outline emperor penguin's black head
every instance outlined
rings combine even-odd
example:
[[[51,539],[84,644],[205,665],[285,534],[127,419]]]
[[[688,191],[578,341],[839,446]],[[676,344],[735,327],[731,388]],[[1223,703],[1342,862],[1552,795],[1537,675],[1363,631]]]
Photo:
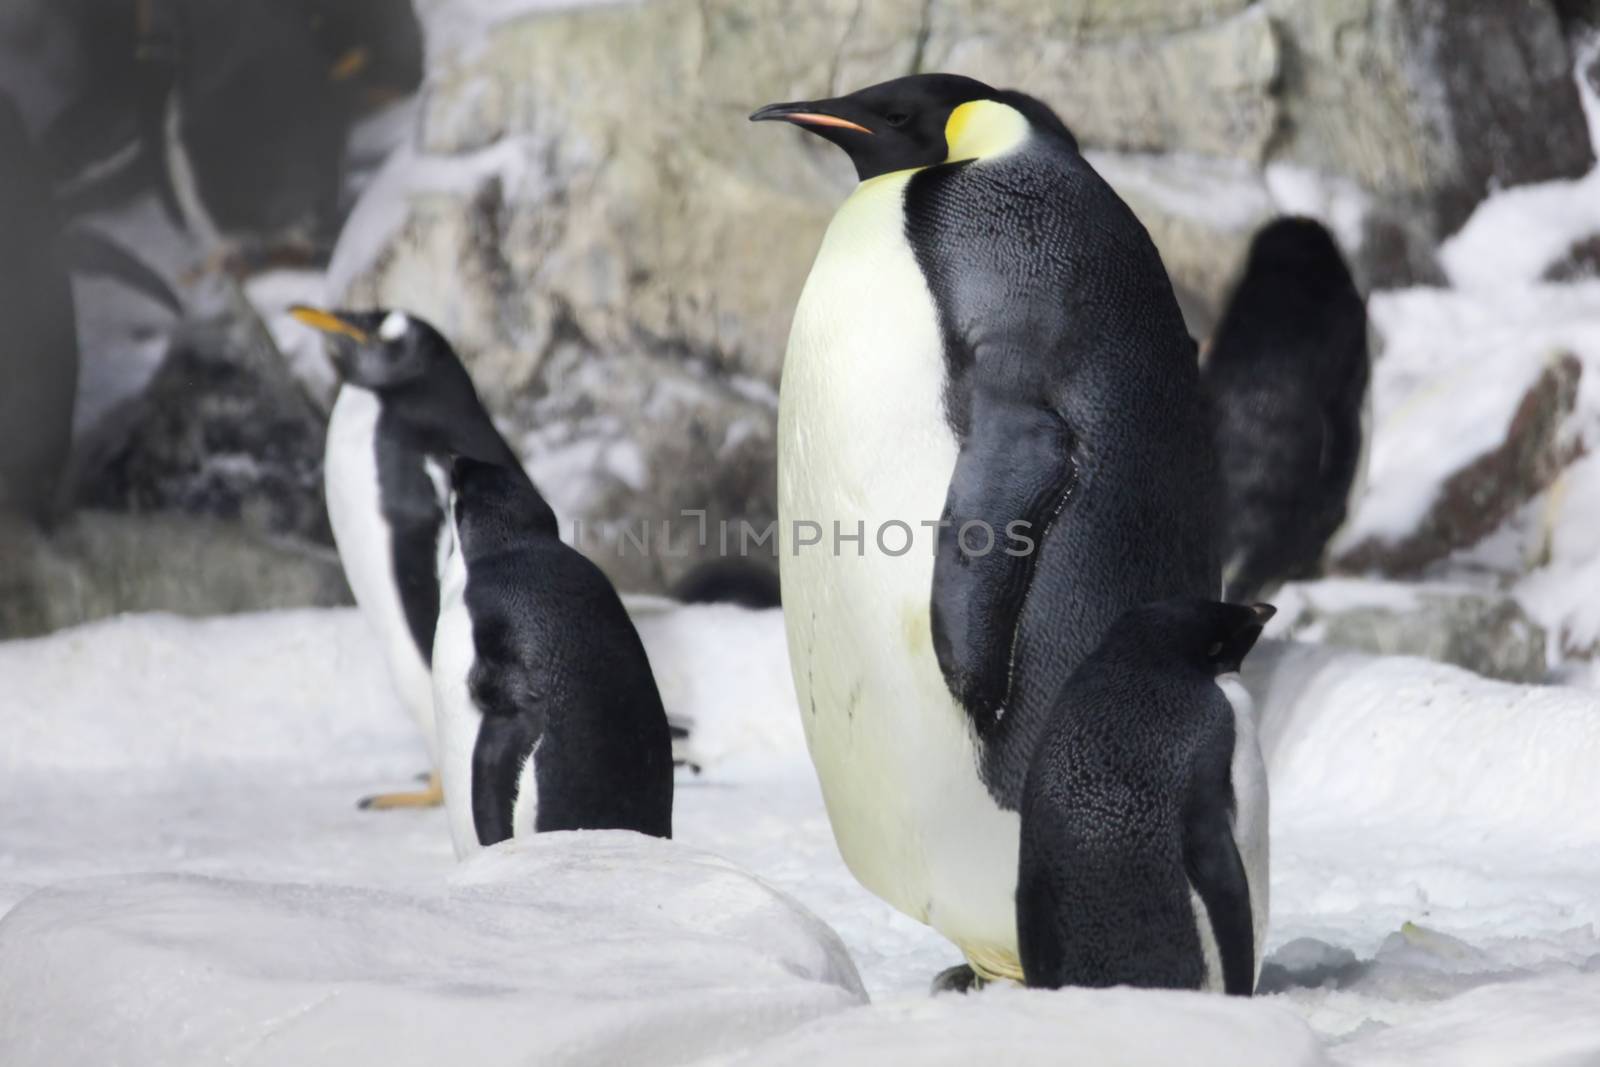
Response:
[[[553,511],[521,469],[457,455],[449,463],[449,508],[457,545],[465,560],[486,557],[517,546],[533,535],[558,536],[558,523]]]
[[[1174,659],[1213,676],[1237,671],[1277,609],[1267,604],[1239,605],[1194,598],[1182,598],[1146,604],[1128,611],[1112,626],[1104,645],[1169,662]]]
[[[750,116],[751,121],[779,120],[794,123],[837,145],[849,155],[862,181],[887,173],[990,155],[1014,146],[1033,129],[1047,130],[1072,139],[1058,119],[1040,102],[1017,92],[997,90],[972,78],[948,74],[921,74],[892,80],[836,98],[776,104],[761,108]]]
[[[290,310],[295,319],[322,332],[330,341],[330,354],[341,377],[347,382],[378,392],[394,389],[417,382],[442,363],[457,363],[457,357],[443,336],[426,321],[399,310],[382,309],[362,312],[338,310],[328,311],[298,305]]]

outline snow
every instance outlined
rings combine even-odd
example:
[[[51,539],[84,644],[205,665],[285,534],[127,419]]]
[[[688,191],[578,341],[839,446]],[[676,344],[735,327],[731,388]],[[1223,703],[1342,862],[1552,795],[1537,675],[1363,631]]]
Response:
[[[1600,1034],[1571,1016],[1594,998],[1600,961],[1600,811],[1593,806],[1592,770],[1600,761],[1600,695],[1579,690],[1501,685],[1437,664],[1265,641],[1248,662],[1273,789],[1273,917],[1261,998],[1246,1002],[1189,994],[987,991],[972,998],[927,998],[930,976],[958,960],[950,945],[861,890],[839,860],[798,726],[780,612],[630,600],[670,711],[693,716],[703,775],[680,772],[673,844],[609,835],[559,835],[507,845],[456,869],[442,812],[357,812],[356,797],[410,779],[425,759],[359,615],[349,610],[299,611],[203,620],[130,616],[0,647],[7,711],[0,719],[0,910],[0,1032],[0,1063],[101,1063],[117,1047],[125,1064],[269,1063],[477,1058],[485,1062],[626,1062],[644,1048],[650,1061],[735,1063],[880,1062],[902,1048],[931,1063],[998,1054],[1010,1062],[1193,1063],[1203,1050],[1232,1050],[1237,1063],[1344,1063],[1567,1063],[1565,1048],[1600,1057]],[[832,938],[808,913],[839,935],[873,1004],[865,1009]]]

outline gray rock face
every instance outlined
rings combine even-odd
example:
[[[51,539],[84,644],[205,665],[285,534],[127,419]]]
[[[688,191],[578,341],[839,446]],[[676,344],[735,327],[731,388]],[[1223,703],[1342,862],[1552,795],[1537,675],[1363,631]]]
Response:
[[[376,207],[335,258],[334,287],[350,302],[405,306],[433,320],[456,342],[493,410],[511,429],[559,510],[593,528],[669,518],[688,508],[765,523],[774,512],[772,403],[793,306],[829,216],[854,182],[846,161],[827,145],[790,130],[749,128],[744,117],[760,103],[830,95],[917,70],[953,70],[1035,93],[1057,108],[1153,233],[1198,325],[1212,317],[1257,225],[1285,208],[1329,216],[1364,279],[1390,282],[1434,276],[1433,246],[1488,186],[1582,173],[1588,145],[1560,21],[1551,3],[1504,5],[1447,19],[1443,0],[1208,0],[1040,3],[963,0],[660,0],[525,14],[434,67],[409,156],[368,191]],[[637,589],[660,589],[688,566],[658,561],[626,566],[610,560],[611,573]],[[579,444],[633,472],[578,470]],[[388,218],[387,238],[374,238],[371,220]]]
[[[263,536],[236,523],[172,514],[138,516],[83,510],[47,534],[28,521],[0,517],[0,639],[28,637],[123,612],[161,611],[189,615],[208,615],[296,606],[336,606],[352,603],[340,565],[333,551]]]
[[[332,544],[321,490],[325,416],[295,381],[259,320],[234,296],[234,309],[212,320],[190,324],[178,336],[151,385],[120,414],[109,418],[83,457],[77,493],[81,506],[134,513],[171,511],[237,521],[266,534],[295,536],[323,544]]]
[[[1285,586],[1278,601],[1287,619],[1279,631],[1290,637],[1383,655],[1409,655],[1460,666],[1486,677],[1525,683],[1543,682],[1548,673],[1545,631],[1509,595],[1443,586],[1333,580]]]
[[[1413,575],[1457,549],[1476,544],[1550,484],[1574,456],[1562,433],[1565,420],[1575,409],[1583,366],[1570,352],[1551,360],[1516,406],[1500,445],[1466,463],[1439,486],[1431,507],[1412,531],[1397,540],[1370,537],[1344,550],[1334,564],[1335,570],[1352,573],[1375,571],[1387,575]]]

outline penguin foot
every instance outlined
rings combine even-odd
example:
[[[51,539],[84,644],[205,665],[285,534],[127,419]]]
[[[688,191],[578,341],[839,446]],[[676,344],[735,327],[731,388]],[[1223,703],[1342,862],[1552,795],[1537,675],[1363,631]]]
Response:
[[[967,964],[961,964],[945,969],[936,975],[931,984],[931,994],[954,993],[964,994],[981,990],[988,983]]]
[[[426,775],[427,786],[421,790],[381,794],[362,798],[358,803],[359,810],[388,810],[408,808],[428,808],[441,806],[443,802],[442,785],[437,772]]]

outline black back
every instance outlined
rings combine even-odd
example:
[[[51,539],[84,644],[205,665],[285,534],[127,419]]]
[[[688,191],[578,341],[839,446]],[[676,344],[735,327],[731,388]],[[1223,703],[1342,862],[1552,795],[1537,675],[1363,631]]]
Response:
[[[1365,304],[1331,235],[1314,219],[1284,218],[1269,224],[1255,239],[1246,268],[1215,335],[1203,378],[1213,406],[1221,491],[1219,521],[1227,600],[1251,600],[1283,581],[1319,574],[1325,545],[1344,520],[1362,449],[1362,408],[1370,376]]]
[[[1037,132],[1025,146],[999,159],[934,166],[913,176],[905,194],[906,231],[938,306],[948,372],[945,414],[962,447],[943,515],[932,593],[933,641],[947,680],[985,739],[982,771],[992,795],[1006,808],[1017,808],[1030,756],[1062,684],[1122,612],[1140,603],[1179,595],[1212,596],[1220,585],[1212,534],[1212,459],[1193,346],[1159,255],[1136,216],[1080,155],[1072,138],[1042,103],[1012,92],[995,96],[1026,114]],[[996,547],[984,555],[979,533],[963,548],[959,530],[973,520],[993,528]],[[1007,551],[1006,528],[1024,522],[1033,549]]]
[[[461,459],[454,464],[455,513],[467,574],[465,601],[473,626],[475,657],[468,688],[483,717],[473,759],[473,812],[480,842],[487,845],[509,838],[517,773],[531,753],[535,760],[538,800],[535,830],[624,829],[670,838],[674,767],[667,719],[643,645],[612,584],[593,563],[559,539],[554,515],[523,474],[505,467]]]
[[[1221,957],[1226,992],[1248,995],[1254,983],[1254,937],[1248,883],[1232,837],[1234,722],[1232,708],[1213,678],[1222,670],[1234,669],[1253,643],[1271,610],[1180,599],[1141,607],[1125,614],[1057,696],[1057,716],[1034,756],[1023,797],[1017,904],[1019,948],[1027,984],[1037,986],[1200,988],[1206,969],[1190,896],[1191,884],[1206,905]]]

